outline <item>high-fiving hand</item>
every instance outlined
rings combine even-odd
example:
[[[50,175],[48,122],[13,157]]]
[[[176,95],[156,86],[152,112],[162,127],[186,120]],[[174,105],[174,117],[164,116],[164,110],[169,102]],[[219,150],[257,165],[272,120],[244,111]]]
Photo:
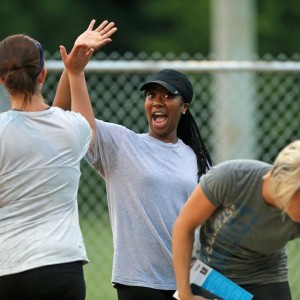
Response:
[[[98,50],[106,45],[112,41],[110,37],[117,31],[117,29],[114,22],[109,22],[106,20],[101,23],[97,28],[93,29],[94,25],[95,25],[96,21],[94,18],[90,23],[86,31],[81,34],[76,40],[74,45],[81,44],[86,44],[89,48],[93,48],[94,50]]]
[[[64,64],[66,69],[67,69],[69,74],[72,73],[72,74],[79,73],[83,72],[85,67],[89,61],[92,54],[93,54],[94,50],[94,49],[83,43],[81,44],[75,44],[73,48],[69,54],[68,55],[66,49],[64,46],[60,46],[60,53]]]

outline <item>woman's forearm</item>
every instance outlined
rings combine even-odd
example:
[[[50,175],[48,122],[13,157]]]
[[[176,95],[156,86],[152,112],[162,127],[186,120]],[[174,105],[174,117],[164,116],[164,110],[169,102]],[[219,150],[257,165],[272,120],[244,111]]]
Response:
[[[184,300],[192,298],[192,292],[190,286],[190,265],[191,259],[194,240],[194,235],[193,231],[182,230],[182,224],[178,221],[174,224],[173,231],[173,241],[172,248],[174,265],[174,269],[176,277],[177,285],[178,290],[180,299],[184,299]]]
[[[69,78],[71,90],[72,99],[71,104],[71,109],[72,111],[81,113],[82,116],[86,118],[86,119],[89,123],[94,133],[96,127],[95,123],[95,119],[92,106],[90,100],[85,80],[85,77],[84,72],[80,72],[82,73],[77,73],[75,74],[71,73],[69,74]]]
[[[68,73],[66,69],[64,69],[59,81],[56,92],[54,100],[52,105],[55,106],[62,108],[64,110],[71,110],[71,93],[69,81]]]

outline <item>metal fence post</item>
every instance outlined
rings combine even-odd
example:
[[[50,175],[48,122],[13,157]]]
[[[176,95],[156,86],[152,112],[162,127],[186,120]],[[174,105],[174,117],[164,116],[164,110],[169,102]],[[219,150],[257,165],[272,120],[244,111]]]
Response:
[[[218,73],[214,78],[214,88],[212,92],[214,96],[215,106],[214,118],[215,148],[215,157],[222,161],[233,158],[242,157],[246,158],[253,157],[255,142],[253,133],[255,129],[253,119],[255,111],[253,97],[255,88],[253,78],[253,74],[233,73],[228,74],[229,73]],[[246,59],[255,53],[255,6],[253,0],[215,0],[211,2],[212,4],[212,16],[211,20],[212,24],[212,52],[216,59],[221,60],[241,60]]]

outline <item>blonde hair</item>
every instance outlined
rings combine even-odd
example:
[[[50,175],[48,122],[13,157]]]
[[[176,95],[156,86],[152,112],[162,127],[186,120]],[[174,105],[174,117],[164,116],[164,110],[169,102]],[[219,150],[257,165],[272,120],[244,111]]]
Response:
[[[296,140],[281,150],[274,162],[271,172],[272,180],[271,186],[272,192],[274,199],[278,206],[284,210],[289,204],[294,194],[300,191],[300,140]]]

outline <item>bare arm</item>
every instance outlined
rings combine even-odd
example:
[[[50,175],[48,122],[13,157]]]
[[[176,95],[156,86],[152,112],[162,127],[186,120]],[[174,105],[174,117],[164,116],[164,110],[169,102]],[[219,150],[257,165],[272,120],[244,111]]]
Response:
[[[52,105],[55,106],[62,108],[64,110],[71,110],[71,94],[69,80],[68,74],[66,69],[64,69],[59,81],[56,92],[54,100]]]
[[[212,214],[216,208],[208,199],[203,192],[199,184],[198,184],[181,211],[173,227],[173,237],[172,246],[174,267],[176,278],[179,296],[181,300],[199,300],[205,298],[198,296],[193,296],[190,286],[190,265],[193,247],[195,229],[206,221]]]
[[[89,96],[85,79],[84,69],[95,49],[90,48],[84,44],[76,44],[73,48],[69,55],[68,55],[64,46],[60,46],[60,51],[62,59],[66,68],[65,73],[67,73],[69,79],[71,102],[71,107],[72,111],[78,112],[82,114],[86,119],[89,123],[92,129],[93,133],[93,138],[96,129],[95,120],[93,111]]]
[[[98,50],[106,45],[111,42],[110,38],[117,30],[113,22],[103,21],[97,28],[93,30],[96,21],[92,20],[89,25],[86,31],[81,34],[76,40],[74,44],[74,47],[79,44],[83,44],[87,45],[88,49],[93,48],[94,50]],[[53,106],[57,106],[65,110],[71,110],[71,98],[70,87],[69,83],[68,72],[64,70],[59,81],[57,88],[55,97],[53,102]]]

